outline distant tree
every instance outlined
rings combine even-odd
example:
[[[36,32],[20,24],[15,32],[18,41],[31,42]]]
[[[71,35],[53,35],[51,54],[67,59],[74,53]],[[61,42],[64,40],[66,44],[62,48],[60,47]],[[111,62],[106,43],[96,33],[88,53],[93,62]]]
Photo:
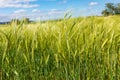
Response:
[[[113,3],[107,3],[106,6],[106,8],[109,13],[109,14],[113,15],[114,13],[115,7]]]
[[[115,14],[120,14],[120,4],[119,2],[115,8]]]
[[[26,24],[30,23],[30,22],[29,18],[23,18],[22,20],[16,19],[12,19],[10,22],[10,24]]]
[[[12,24],[12,23],[16,24],[20,24],[20,21],[17,19],[13,19],[9,22]]]
[[[20,21],[23,23],[28,24],[30,22],[29,18],[24,18]]]
[[[108,13],[107,9],[106,9],[102,11],[102,15],[107,16],[109,15],[109,11]]]
[[[102,15],[106,16],[111,15],[115,15],[120,14],[120,3],[116,4],[116,5],[112,3],[106,3],[105,6],[106,4],[106,9],[102,11]]]

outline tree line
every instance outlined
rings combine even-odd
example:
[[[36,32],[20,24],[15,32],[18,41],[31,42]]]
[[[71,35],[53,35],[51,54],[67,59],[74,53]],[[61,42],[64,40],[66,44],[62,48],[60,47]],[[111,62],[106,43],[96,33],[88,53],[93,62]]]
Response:
[[[105,8],[102,12],[103,17],[104,16],[113,15],[120,15],[120,3],[115,4],[113,3],[107,3],[105,4]]]
[[[17,19],[13,19],[9,22],[12,24],[12,23],[19,24],[23,23],[26,24],[30,23],[30,22],[29,18],[24,18],[21,20]]]

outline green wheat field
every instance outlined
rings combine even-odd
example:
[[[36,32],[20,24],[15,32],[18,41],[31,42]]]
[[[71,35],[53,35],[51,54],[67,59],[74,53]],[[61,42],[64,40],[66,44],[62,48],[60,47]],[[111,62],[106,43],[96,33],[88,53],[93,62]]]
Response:
[[[18,25],[14,23],[10,24],[2,25],[0,25],[0,76],[1,80],[120,80],[120,16],[97,17],[96,17],[92,17],[70,18],[66,18],[62,20],[54,21],[38,22],[27,24],[20,24]]]

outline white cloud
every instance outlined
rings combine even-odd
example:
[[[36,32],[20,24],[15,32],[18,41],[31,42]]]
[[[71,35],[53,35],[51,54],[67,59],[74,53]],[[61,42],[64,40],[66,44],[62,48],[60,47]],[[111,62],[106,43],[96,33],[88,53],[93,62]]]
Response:
[[[32,11],[33,13],[37,13],[41,12],[41,11],[37,9],[33,9]]]
[[[46,1],[57,1],[55,0],[43,0]]]
[[[0,22],[6,22],[10,20],[10,16],[5,14],[0,14]]]
[[[62,0],[62,1],[58,3],[60,4],[66,4],[67,2],[67,0]]]
[[[40,5],[36,4],[32,4],[29,2],[33,2],[37,0],[0,0],[0,8],[27,8],[38,7]]]
[[[67,4],[67,0],[63,0],[64,5],[66,2]]]
[[[15,14],[18,14],[28,12],[26,10],[22,9],[14,11]]]
[[[66,10],[50,9],[52,10],[42,10],[36,9],[30,10],[32,11],[28,13],[27,11],[29,11],[24,9],[20,9],[15,11],[11,14],[3,14],[5,15],[1,14],[0,15],[0,22],[3,21],[10,21],[12,19],[21,19],[25,17],[30,18],[30,20],[44,20],[55,19],[62,18],[65,14]]]
[[[58,14],[56,15],[61,14],[65,14],[65,12],[67,11],[63,10],[52,9],[48,11],[48,14],[51,15],[55,15]]]
[[[88,5],[93,6],[98,5],[98,2],[90,2],[90,4]]]
[[[55,9],[45,10],[33,9],[32,12],[33,14],[37,14],[42,15],[40,14],[45,15],[51,15],[49,16],[54,15],[54,16],[60,14],[65,14],[66,10],[61,10]]]

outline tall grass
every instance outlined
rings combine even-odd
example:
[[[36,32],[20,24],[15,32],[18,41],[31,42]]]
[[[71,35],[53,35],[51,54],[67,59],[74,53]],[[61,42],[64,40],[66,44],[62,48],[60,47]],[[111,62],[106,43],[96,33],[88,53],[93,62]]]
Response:
[[[51,22],[41,23],[39,22],[35,24],[21,25],[17,25],[13,24],[3,29],[1,27],[0,32],[0,76],[2,80],[119,80],[120,78],[120,21],[119,16],[113,16],[111,17],[94,17],[70,19],[65,19],[61,21]]]

